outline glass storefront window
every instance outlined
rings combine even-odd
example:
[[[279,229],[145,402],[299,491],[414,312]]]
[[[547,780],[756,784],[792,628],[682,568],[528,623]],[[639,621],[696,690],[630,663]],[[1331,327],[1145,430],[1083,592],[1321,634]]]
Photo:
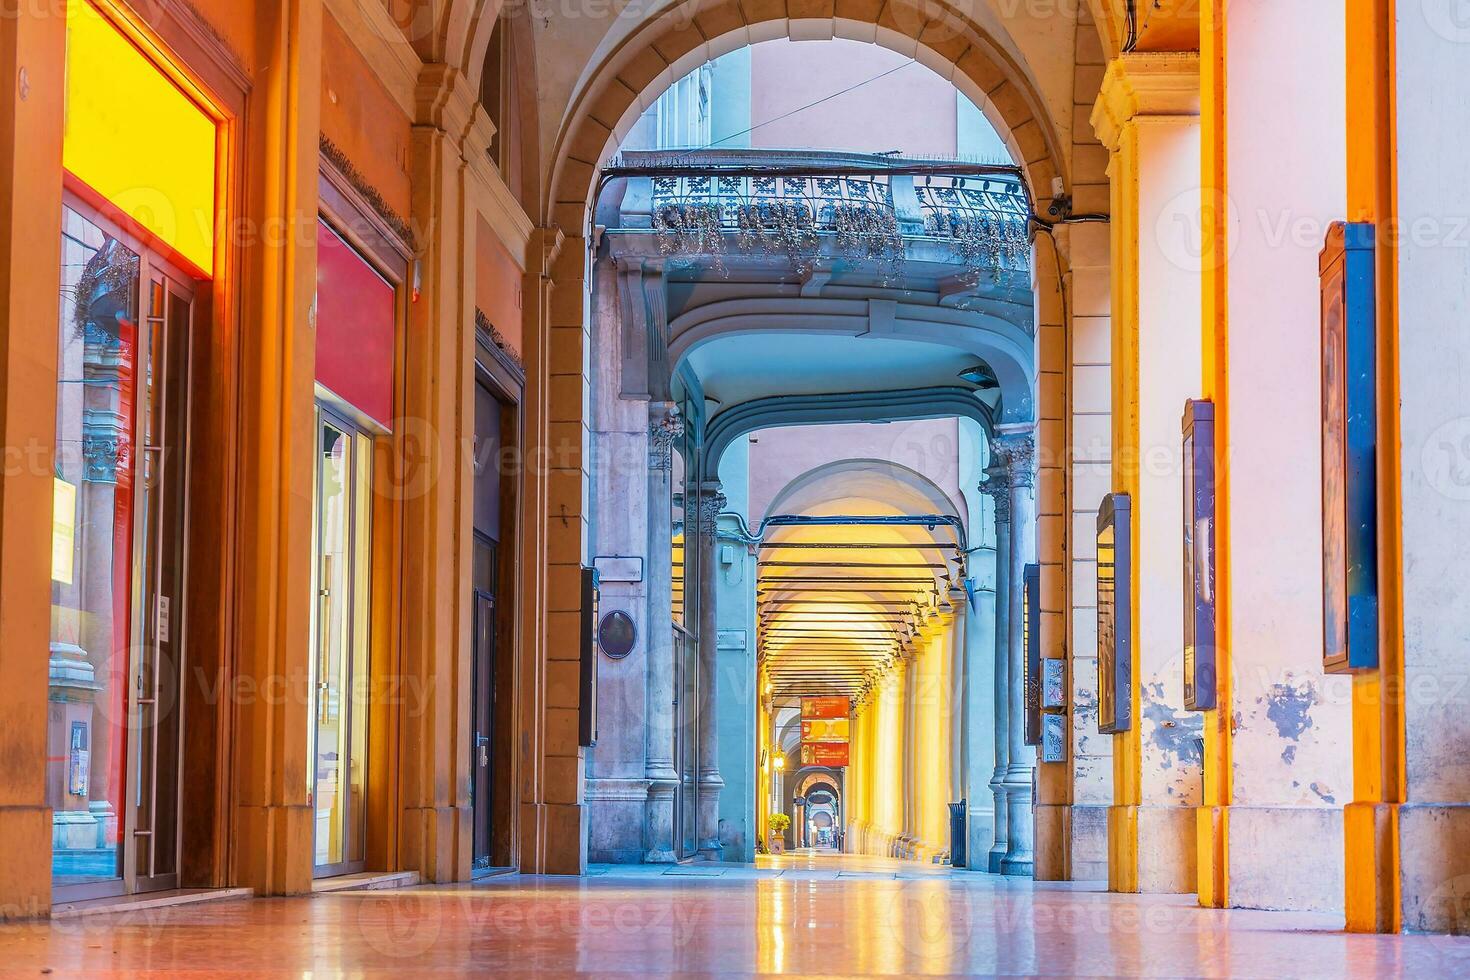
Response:
[[[78,212],[68,207],[64,212],[62,243],[62,288],[59,337],[48,708],[48,803],[53,807],[53,874],[57,885],[93,883],[122,877],[120,854],[127,724],[131,596],[133,390],[137,367],[139,255]]]

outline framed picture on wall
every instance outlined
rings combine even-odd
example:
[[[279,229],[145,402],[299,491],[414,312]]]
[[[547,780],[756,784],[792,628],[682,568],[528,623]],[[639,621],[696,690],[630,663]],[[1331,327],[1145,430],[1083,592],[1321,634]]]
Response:
[[[1040,621],[1040,568],[1038,564],[1029,564],[1024,567],[1023,581],[1022,623],[1025,721],[1024,732],[1024,744],[1035,746],[1042,742],[1042,687],[1039,625]]]
[[[1184,476],[1182,521],[1183,627],[1183,677],[1185,706],[1188,710],[1201,711],[1216,708],[1216,631],[1214,585],[1214,525],[1215,521],[1214,404],[1207,400],[1189,400],[1186,404],[1182,425]]]
[[[1099,729],[1101,734],[1116,734],[1131,729],[1131,499],[1127,493],[1112,493],[1104,498],[1097,519],[1097,646]]]
[[[1330,227],[1319,260],[1321,302],[1321,453],[1323,605],[1323,665],[1326,672],[1349,672],[1378,666],[1376,446],[1376,349],[1374,259],[1374,226],[1370,223],[1335,223]]]

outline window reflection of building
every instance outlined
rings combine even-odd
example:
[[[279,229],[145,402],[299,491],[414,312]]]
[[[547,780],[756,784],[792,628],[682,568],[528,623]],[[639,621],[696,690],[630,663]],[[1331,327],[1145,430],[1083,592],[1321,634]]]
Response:
[[[131,401],[135,367],[139,256],[72,208],[66,208],[63,223],[63,284],[59,333],[55,497],[49,699],[48,801],[53,808],[54,871],[59,885],[119,877],[118,852],[126,706],[131,548]]]

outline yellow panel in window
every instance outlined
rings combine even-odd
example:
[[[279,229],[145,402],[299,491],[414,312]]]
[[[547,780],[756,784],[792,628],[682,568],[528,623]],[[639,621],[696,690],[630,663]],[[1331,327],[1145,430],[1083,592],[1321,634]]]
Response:
[[[58,477],[54,480],[53,505],[52,578],[54,582],[69,585],[74,583],[74,559],[76,532],[76,486]]]
[[[88,2],[68,4],[67,91],[64,166],[76,178],[207,274],[213,273],[216,163],[216,123]]]

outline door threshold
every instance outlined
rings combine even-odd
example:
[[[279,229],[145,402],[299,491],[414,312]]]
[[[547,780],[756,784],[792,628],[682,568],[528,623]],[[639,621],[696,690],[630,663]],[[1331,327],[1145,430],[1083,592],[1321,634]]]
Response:
[[[313,882],[312,890],[314,894],[322,894],[346,891],[379,890],[416,886],[422,881],[417,871],[402,871],[400,872],[367,872],[317,879]]]
[[[517,873],[517,869],[513,867],[486,867],[472,870],[471,881],[476,881],[487,878],[511,875]]]
[[[253,887],[214,889],[178,889],[61,903],[52,906],[51,919],[65,919],[102,914],[124,913],[230,899],[253,898],[255,893]]]

